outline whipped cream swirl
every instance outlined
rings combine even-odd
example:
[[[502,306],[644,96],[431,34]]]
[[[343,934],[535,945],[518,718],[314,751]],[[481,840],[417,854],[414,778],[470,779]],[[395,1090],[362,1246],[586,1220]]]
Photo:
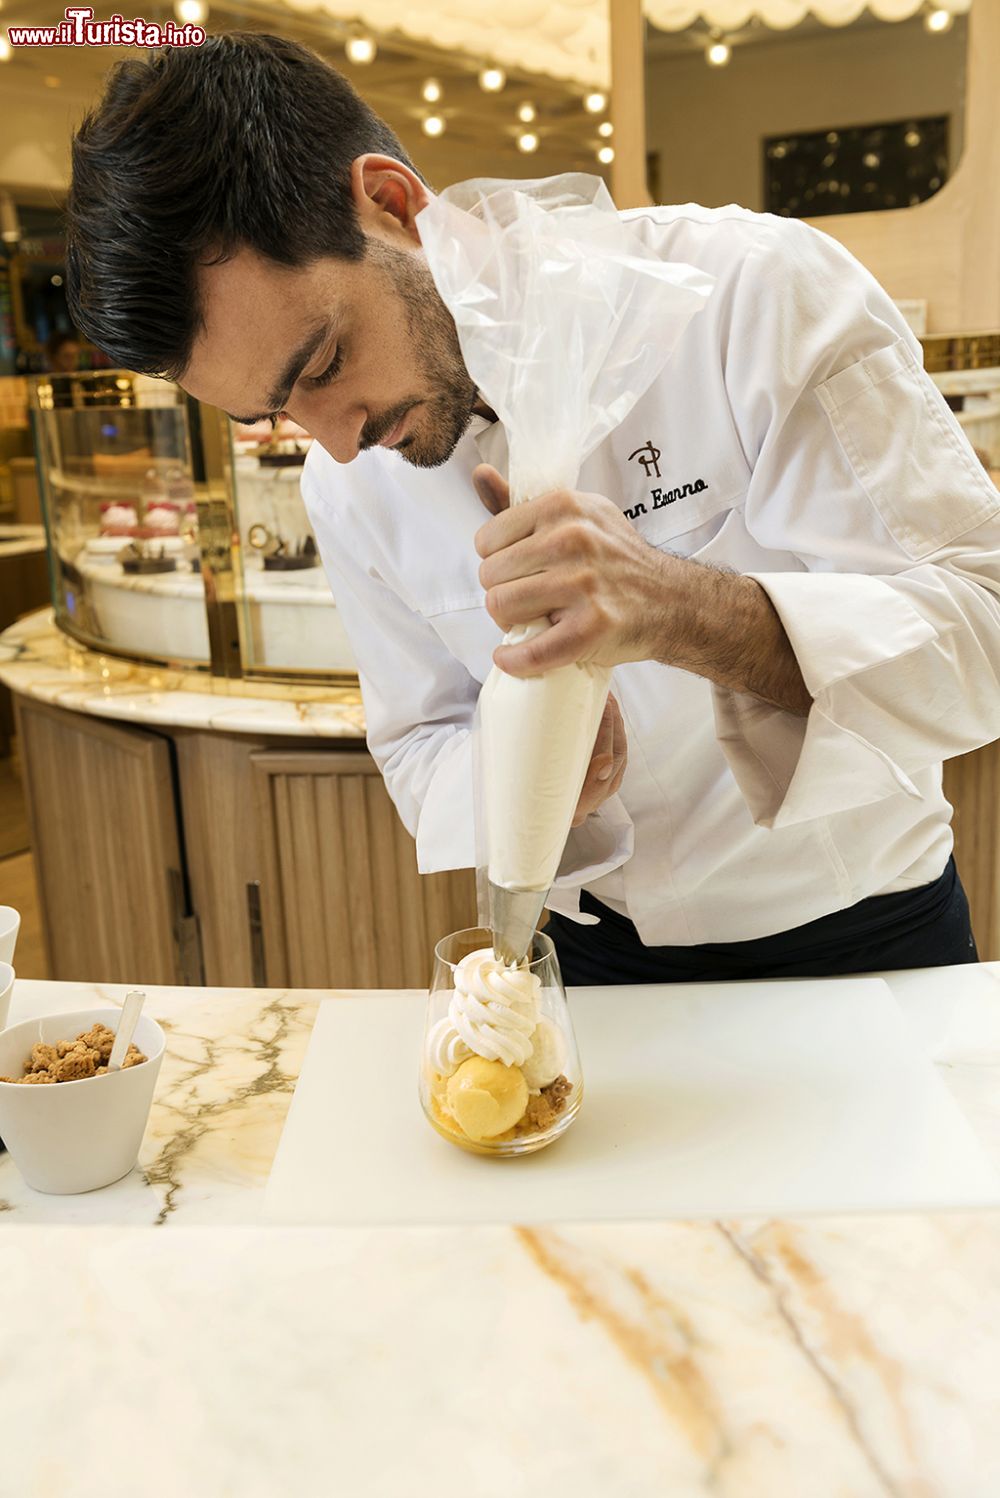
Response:
[[[468,1059],[473,1053],[457,1032],[451,1020],[450,1015],[446,1015],[437,1021],[428,1034],[426,1045],[428,1063],[433,1071],[442,1076],[450,1076],[464,1060]]]
[[[538,1000],[541,988],[540,978],[525,968],[507,967],[488,948],[473,952],[464,958],[455,969],[455,990],[450,1003],[448,1016],[438,1021],[428,1036],[428,1061],[441,1074],[448,1074],[472,1054],[520,1067],[532,1054],[532,1040],[539,1018]]]

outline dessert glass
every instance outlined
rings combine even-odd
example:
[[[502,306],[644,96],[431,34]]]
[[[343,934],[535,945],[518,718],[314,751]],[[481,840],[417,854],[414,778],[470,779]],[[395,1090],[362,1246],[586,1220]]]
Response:
[[[431,1126],[447,1140],[470,1152],[497,1157],[519,1156],[540,1150],[565,1133],[578,1113],[583,1097],[582,1073],[569,1009],[553,943],[545,934],[537,931],[526,959],[515,968],[506,968],[493,957],[491,932],[481,928],[471,928],[447,936],[437,944],[420,1060],[419,1091],[421,1104]]]

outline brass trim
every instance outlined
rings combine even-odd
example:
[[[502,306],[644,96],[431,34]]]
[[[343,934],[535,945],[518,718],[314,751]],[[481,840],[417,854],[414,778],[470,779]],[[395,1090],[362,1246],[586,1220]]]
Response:
[[[929,374],[1000,368],[1000,331],[970,334],[928,335],[920,340],[924,351],[925,369]]]
[[[244,641],[236,593],[234,554],[235,534],[232,522],[232,467],[229,455],[228,433],[222,429],[223,413],[185,396],[199,527],[199,544],[210,647],[212,675],[230,680],[240,680],[244,674]]]

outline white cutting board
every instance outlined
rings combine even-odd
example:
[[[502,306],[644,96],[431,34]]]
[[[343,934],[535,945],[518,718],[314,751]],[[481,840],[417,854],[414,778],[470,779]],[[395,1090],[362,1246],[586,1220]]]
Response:
[[[960,1110],[916,1044],[886,983],[874,978],[787,982],[577,989],[570,1002],[585,1074],[582,1112],[564,1137],[546,1150],[521,1159],[495,1160],[467,1154],[438,1136],[424,1119],[417,1097],[417,1069],[425,1003],[411,992],[332,999],[322,1002],[267,1188],[267,1216],[284,1222],[343,1224],[492,1223],[721,1217],[1000,1205],[1000,1181]]]

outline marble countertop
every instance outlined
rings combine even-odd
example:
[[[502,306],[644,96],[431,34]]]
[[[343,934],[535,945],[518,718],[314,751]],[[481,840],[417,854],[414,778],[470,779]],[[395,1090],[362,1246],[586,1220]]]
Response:
[[[214,678],[208,673],[141,665],[86,649],[67,637],[56,627],[51,608],[27,616],[0,635],[0,682],[17,693],[73,711],[136,723],[239,733],[364,740],[366,721],[357,687],[273,686]]]
[[[23,555],[36,554],[46,549],[46,537],[44,527],[40,525],[2,524],[0,528],[0,560]]]
[[[22,1497],[196,1498],[340,1498],[517,1498],[555,1489],[586,1498],[989,1498],[1000,1491],[1000,1212],[529,1228],[287,1228],[263,1225],[263,1190],[318,1005],[336,993],[152,988],[146,1001],[167,1032],[167,1052],[138,1170],[123,1183],[82,1198],[45,1198],[27,1190],[10,1160],[0,1157],[0,1317],[13,1353],[0,1364],[0,1408],[8,1429],[0,1488]],[[892,976],[892,986],[917,1034],[996,1162],[1000,1152],[1000,964]],[[10,1019],[122,1001],[124,988],[18,982]]]

